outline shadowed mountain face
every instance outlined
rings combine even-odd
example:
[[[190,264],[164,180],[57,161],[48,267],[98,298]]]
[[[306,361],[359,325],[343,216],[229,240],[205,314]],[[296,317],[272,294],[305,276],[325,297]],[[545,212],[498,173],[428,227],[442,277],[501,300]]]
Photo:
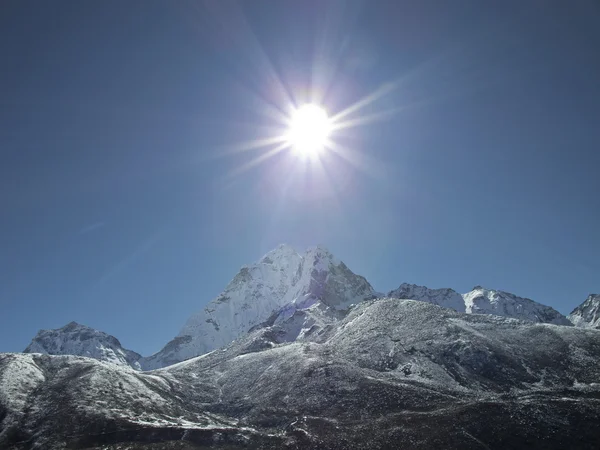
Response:
[[[495,316],[462,314],[424,302],[390,299],[364,301],[345,312],[318,303],[247,334],[222,349],[154,372],[141,372],[88,358],[31,354],[0,354],[0,448],[221,448],[476,448],[595,448],[600,440],[600,331],[528,322]],[[312,320],[318,330],[290,343],[285,337],[299,313]]]

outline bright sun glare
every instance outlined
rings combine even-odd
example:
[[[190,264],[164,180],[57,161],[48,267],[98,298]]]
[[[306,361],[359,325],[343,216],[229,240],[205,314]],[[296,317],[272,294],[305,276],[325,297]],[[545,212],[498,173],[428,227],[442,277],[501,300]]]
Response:
[[[314,104],[305,104],[294,111],[290,119],[289,128],[287,135],[287,140],[291,148],[303,156],[315,156],[324,149],[327,143],[331,129],[331,121],[324,109]]]

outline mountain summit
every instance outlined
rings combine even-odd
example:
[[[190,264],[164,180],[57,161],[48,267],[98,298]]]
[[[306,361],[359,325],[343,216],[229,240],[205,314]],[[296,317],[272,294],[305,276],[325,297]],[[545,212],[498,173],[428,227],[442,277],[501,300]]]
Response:
[[[467,313],[476,314],[489,314],[543,323],[571,326],[572,324],[568,319],[553,308],[536,302],[527,298],[523,298],[507,292],[489,289],[479,286],[475,286],[473,290],[463,295],[466,311]]]
[[[409,299],[423,301],[447,308],[453,309],[459,312],[465,312],[465,306],[463,298],[459,293],[449,288],[435,289],[431,289],[424,286],[419,286],[414,284],[402,283],[397,289],[390,291],[387,295],[388,298]]]
[[[519,297],[513,294],[499,290],[487,289],[477,285],[469,292],[462,295],[452,289],[447,288],[439,289],[433,289],[412,284],[402,283],[399,288],[388,293],[386,297],[401,299],[407,299],[423,301],[464,313],[473,314],[488,314],[542,323],[571,326],[572,324],[567,318],[551,307],[538,303],[530,299]]]
[[[123,348],[118,339],[111,335],[74,322],[69,323],[60,329],[40,330],[23,353],[36,353],[56,355],[75,355],[88,357],[122,366],[129,366],[135,369],[141,369],[138,360],[142,357],[135,352]]]
[[[142,360],[143,369],[152,369],[165,366],[206,353],[229,343],[268,319],[276,312],[282,309],[306,308],[318,302],[334,310],[343,310],[354,304],[377,296],[374,290],[364,277],[355,274],[342,262],[337,259],[323,246],[311,247],[301,255],[288,245],[283,244],[266,254],[256,263],[243,267],[223,291],[202,310],[190,317],[178,335],[156,354]]]

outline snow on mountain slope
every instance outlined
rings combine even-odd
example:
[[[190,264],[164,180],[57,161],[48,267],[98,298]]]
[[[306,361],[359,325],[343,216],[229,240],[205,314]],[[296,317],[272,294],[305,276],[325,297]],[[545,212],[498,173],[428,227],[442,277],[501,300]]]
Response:
[[[312,247],[301,255],[288,245],[281,245],[253,264],[243,267],[222,293],[199,312],[191,316],[176,337],[166,344],[162,350],[151,356],[142,358],[136,353],[122,348],[117,339],[104,333],[73,323],[59,330],[41,331],[25,352],[81,355],[145,370],[161,368],[224,346],[255,328],[277,325],[282,331],[286,342],[294,340],[321,342],[351,305],[370,299],[384,297],[373,289],[364,277],[355,274],[323,247]],[[552,308],[509,293],[476,287],[472,292],[462,295],[451,289],[430,289],[424,286],[404,283],[386,295],[392,298],[417,300],[471,314],[491,314],[531,321],[567,325],[572,325],[566,318]],[[597,307],[598,301],[596,296],[586,308],[572,313],[572,320],[580,325],[589,320],[598,321]]]
[[[567,326],[571,324],[567,318],[552,308],[526,298],[522,298],[506,292],[487,289],[477,286],[471,291],[462,295],[451,289],[430,289],[424,286],[403,283],[399,288],[388,293],[388,297],[393,298],[418,300],[470,314],[489,314],[543,323],[549,323]]]
[[[166,366],[207,352],[225,345],[267,320],[273,313],[288,305],[290,310],[295,310],[296,306],[305,308],[317,302],[321,302],[331,308],[341,311],[350,305],[376,296],[375,291],[363,277],[356,275],[324,248],[320,247],[309,248],[303,255],[298,254],[293,248],[287,245],[281,245],[274,250],[268,253],[257,263],[243,267],[222,293],[201,311],[191,316],[176,338],[171,341],[158,353],[140,361],[143,369],[153,369]]]
[[[580,327],[600,329],[600,294],[590,294],[586,300],[572,311],[567,317],[575,326]]]
[[[465,312],[465,304],[462,295],[450,288],[434,289],[430,289],[424,286],[420,286],[413,284],[403,283],[396,289],[388,293],[387,298],[408,299],[423,301],[455,310],[459,312]]]
[[[87,358],[33,354],[0,354],[0,448],[22,449],[105,448],[228,448],[410,449],[431,448],[458,449],[493,448],[596,449],[600,432],[600,348],[595,330],[528,322],[490,315],[463,314],[425,302],[384,298],[352,306],[321,342],[278,342],[280,335],[276,325],[252,331],[217,351],[159,370],[147,373]]]
[[[0,402],[6,403],[6,407],[17,414],[22,414],[26,406],[28,397],[34,392],[45,379],[43,372],[34,362],[30,356],[17,356],[12,364],[3,364],[11,356],[2,355],[0,358],[0,367],[4,367],[0,381]]]
[[[135,352],[123,348],[118,340],[114,337],[105,333],[77,323],[72,322],[61,328],[49,330],[40,330],[29,345],[23,352],[28,353],[38,353],[56,355],[72,355],[88,357],[122,366],[129,366],[136,369],[141,369],[138,360],[142,357]]]
[[[290,304],[286,305],[281,309],[273,313],[269,319],[258,326],[250,330],[271,327],[277,332],[277,336],[276,340],[278,343],[287,342],[316,342],[320,343],[328,339],[339,322],[347,315],[347,310],[339,310],[328,306],[320,300],[307,306],[302,304]]]
[[[496,290],[486,289],[480,286],[476,286],[473,290],[463,295],[466,312],[472,314],[489,314],[543,323],[549,323],[559,325],[572,325],[568,319],[553,308],[541,304],[529,299],[516,296],[510,293]]]

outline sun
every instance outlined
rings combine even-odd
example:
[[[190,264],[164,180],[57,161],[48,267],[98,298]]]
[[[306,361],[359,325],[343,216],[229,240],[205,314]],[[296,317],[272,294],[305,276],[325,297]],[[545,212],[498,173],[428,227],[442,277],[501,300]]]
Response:
[[[290,118],[288,131],[286,137],[289,146],[297,153],[302,156],[314,157],[324,150],[329,138],[331,127],[331,121],[325,109],[315,104],[305,104],[294,110]]]

